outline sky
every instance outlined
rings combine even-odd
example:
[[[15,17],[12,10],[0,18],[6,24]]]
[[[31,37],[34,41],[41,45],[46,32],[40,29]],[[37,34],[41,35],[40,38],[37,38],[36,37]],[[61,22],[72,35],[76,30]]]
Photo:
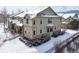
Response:
[[[18,9],[20,9],[24,11],[29,10],[27,11],[32,10],[41,9],[45,7],[48,7],[46,6],[0,6],[0,10],[3,10],[1,9],[6,8],[10,14],[13,10],[15,13],[16,13]],[[65,11],[74,10],[79,10],[79,6],[51,6],[52,9],[57,12]]]
[[[13,11],[17,12],[17,9],[27,10],[26,9],[30,10],[34,10],[43,8],[45,6],[51,6],[52,7],[54,11],[58,12],[65,11],[72,10],[76,9],[74,10],[79,10],[79,1],[78,3],[79,0],[0,0],[0,11],[3,7],[4,5],[9,11],[10,13],[13,9]],[[34,7],[33,8],[33,6],[34,6]]]

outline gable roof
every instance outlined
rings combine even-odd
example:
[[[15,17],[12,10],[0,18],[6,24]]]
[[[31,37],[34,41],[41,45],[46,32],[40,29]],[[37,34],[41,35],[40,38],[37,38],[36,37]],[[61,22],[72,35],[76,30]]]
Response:
[[[51,7],[45,7],[41,9],[32,10],[27,12],[24,12],[18,15],[15,16],[18,17],[24,17],[27,13],[29,15],[31,19],[37,16],[37,14],[41,13],[46,12],[50,13],[52,15],[45,15],[45,17],[58,17],[58,16]],[[47,11],[50,10],[49,12]]]
[[[51,15],[57,15],[56,12],[50,7],[45,8],[46,8],[38,13],[42,13],[44,12],[47,11],[48,13],[51,13]],[[52,11],[50,12],[50,11]],[[49,11],[50,10],[50,11]],[[49,12],[48,11],[49,11]],[[52,13],[51,12],[52,12]]]

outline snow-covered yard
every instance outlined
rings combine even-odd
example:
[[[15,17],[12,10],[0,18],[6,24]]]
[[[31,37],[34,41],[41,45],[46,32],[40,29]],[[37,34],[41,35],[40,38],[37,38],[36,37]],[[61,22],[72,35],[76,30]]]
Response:
[[[13,37],[13,36],[10,32],[6,32],[5,34],[4,30],[3,23],[0,23],[0,38],[1,40],[5,40],[7,38]]]
[[[12,35],[10,31],[8,31],[4,32],[4,28],[3,23],[0,23],[0,46],[2,44],[4,40],[7,40],[15,37],[19,35],[18,34],[14,35]]]
[[[49,50],[55,46],[57,44],[61,43],[62,42],[76,33],[78,32],[76,31],[70,30],[66,30],[66,33],[64,35],[60,36],[56,37],[58,38],[51,37],[51,40],[39,46],[35,47],[31,47],[31,48],[27,46],[19,40],[19,37],[18,37],[15,39],[5,42],[0,48],[0,52],[20,52],[18,53],[22,52],[26,53],[24,52],[33,53],[31,52],[36,53],[40,53],[45,52]],[[5,34],[3,30],[3,26],[0,25],[0,39],[2,39],[2,40],[9,37],[12,37],[12,35],[8,32]],[[6,35],[7,33],[7,37]]]

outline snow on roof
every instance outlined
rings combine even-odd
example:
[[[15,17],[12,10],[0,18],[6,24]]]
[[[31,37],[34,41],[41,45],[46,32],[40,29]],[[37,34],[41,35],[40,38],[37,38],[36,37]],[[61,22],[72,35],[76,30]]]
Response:
[[[60,16],[54,15],[43,15],[43,17],[58,17]]]
[[[62,24],[69,24],[69,22],[62,22]]]
[[[39,8],[34,10],[30,10],[26,12],[25,10],[24,12],[19,14],[20,15],[16,15],[16,17],[24,17],[27,13],[29,15],[31,19],[37,16],[37,14],[47,8],[49,7],[46,7],[42,8],[41,9]],[[54,16],[48,15],[42,15],[45,17],[60,17],[58,16],[54,15],[56,16],[52,15]]]
[[[67,19],[67,18],[71,16],[72,17],[76,14],[74,13],[67,13],[69,14],[64,14],[63,17]]]
[[[42,11],[47,8],[49,7],[44,7],[42,8],[38,8],[34,10],[30,10],[26,13],[31,14],[36,14]]]
[[[21,13],[15,16],[16,17],[24,17],[26,13],[27,12],[22,12],[24,13]]]
[[[18,22],[18,20],[10,20],[10,22],[14,23]]]
[[[58,13],[59,16],[61,16],[66,19],[71,16],[72,17],[76,14],[74,13],[69,13],[65,14],[61,13]]]
[[[16,21],[16,25],[19,26],[23,26],[23,24],[18,21],[17,23]]]
[[[19,14],[20,15],[16,15],[16,17],[24,17],[26,13],[27,14],[28,14],[33,17],[35,15],[46,8],[48,7],[44,7],[40,9],[40,8],[34,10],[30,10],[26,12],[25,10],[24,12]]]
[[[23,26],[23,24],[19,21],[15,19],[16,20],[13,20],[9,19],[9,21],[13,23],[14,25],[14,23],[18,26]]]
[[[78,17],[79,19],[79,14]]]
[[[64,14],[60,13],[57,13],[57,15],[62,16]]]

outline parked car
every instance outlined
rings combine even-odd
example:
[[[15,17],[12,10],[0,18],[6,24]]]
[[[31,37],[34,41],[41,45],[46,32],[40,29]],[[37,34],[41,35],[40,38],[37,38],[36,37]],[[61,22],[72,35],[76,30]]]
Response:
[[[61,31],[59,35],[63,35],[65,32],[66,31]]]
[[[64,31],[55,31],[57,32],[53,32],[52,37],[59,37],[57,36],[62,35],[66,32]]]

